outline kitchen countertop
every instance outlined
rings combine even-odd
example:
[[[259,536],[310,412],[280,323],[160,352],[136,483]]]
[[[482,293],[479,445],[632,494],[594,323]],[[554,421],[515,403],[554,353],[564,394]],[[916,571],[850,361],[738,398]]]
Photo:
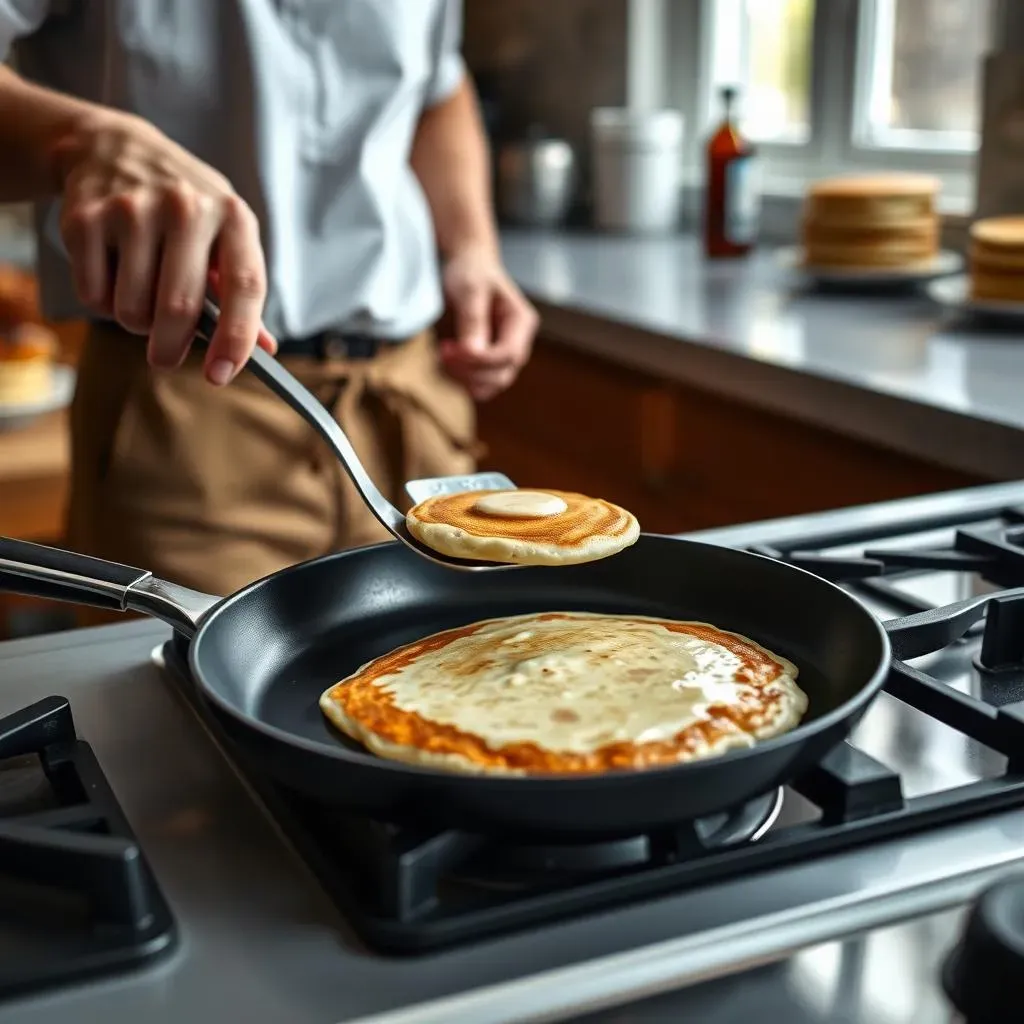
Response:
[[[768,248],[743,261],[705,262],[693,237],[635,238],[584,233],[506,231],[501,240],[510,273],[540,308],[546,334],[586,352],[953,468],[1000,480],[1024,477],[1024,323],[1010,330],[955,322],[919,291],[859,296],[801,291]]]
[[[768,248],[743,261],[705,262],[694,237],[640,238],[591,233],[503,231],[502,246],[508,269],[544,314],[545,333],[586,352],[953,468],[995,479],[1024,478],[1024,403],[1019,396],[1024,374],[1024,322],[1008,330],[956,322],[919,292],[866,296],[801,292]],[[2,250],[26,263],[27,255],[10,251],[10,242]]]

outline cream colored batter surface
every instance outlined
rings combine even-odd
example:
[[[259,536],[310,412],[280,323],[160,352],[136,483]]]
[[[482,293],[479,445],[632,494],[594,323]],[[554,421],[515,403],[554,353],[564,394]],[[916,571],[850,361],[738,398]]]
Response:
[[[796,684],[797,666],[746,638],[702,623],[580,613],[543,613],[487,621],[427,637],[372,662],[323,693],[319,707],[335,726],[384,758],[463,771],[503,773],[586,773],[670,764],[713,755],[787,731],[797,725],[807,708],[807,697]]]

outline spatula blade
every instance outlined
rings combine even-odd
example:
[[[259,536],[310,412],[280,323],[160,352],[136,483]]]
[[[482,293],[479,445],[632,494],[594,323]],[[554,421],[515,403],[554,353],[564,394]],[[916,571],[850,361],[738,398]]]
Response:
[[[405,483],[405,490],[412,503],[416,504],[431,497],[472,491],[516,489],[516,485],[504,474],[489,472],[473,474],[419,479]]]

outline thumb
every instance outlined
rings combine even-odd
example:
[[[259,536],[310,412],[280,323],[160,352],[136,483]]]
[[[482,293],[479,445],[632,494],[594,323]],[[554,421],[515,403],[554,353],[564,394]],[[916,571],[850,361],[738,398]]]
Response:
[[[465,289],[454,304],[455,342],[460,350],[469,354],[481,354],[485,352],[490,342],[488,290],[482,287],[474,286]]]

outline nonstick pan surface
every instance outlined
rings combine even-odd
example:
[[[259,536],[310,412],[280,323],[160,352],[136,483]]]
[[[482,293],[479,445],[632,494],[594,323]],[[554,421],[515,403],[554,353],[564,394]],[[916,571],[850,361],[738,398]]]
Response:
[[[64,567],[62,579],[50,573],[15,585],[28,592],[94,603],[109,603],[121,587],[120,603],[147,611],[187,629],[190,613],[201,620],[190,648],[190,665],[200,691],[234,742],[278,781],[315,798],[387,819],[497,831],[512,830],[583,837],[631,834],[731,809],[799,775],[847,735],[882,685],[891,650],[884,628],[856,599],[829,582],[777,561],[732,549],[644,534],[636,545],[611,558],[579,566],[529,569],[497,574],[462,574],[426,561],[395,542],[341,553],[286,569],[221,602],[175,588],[138,571],[64,553],[41,560]],[[705,622],[743,634],[795,662],[810,707],[800,727],[749,749],[667,768],[576,776],[501,777],[444,772],[380,759],[335,731],[317,708],[321,692],[367,661],[429,633],[488,618],[548,610],[639,614]],[[38,562],[42,548],[6,541],[0,544],[0,570],[16,562]],[[86,592],[80,580],[98,576],[103,585]]]

